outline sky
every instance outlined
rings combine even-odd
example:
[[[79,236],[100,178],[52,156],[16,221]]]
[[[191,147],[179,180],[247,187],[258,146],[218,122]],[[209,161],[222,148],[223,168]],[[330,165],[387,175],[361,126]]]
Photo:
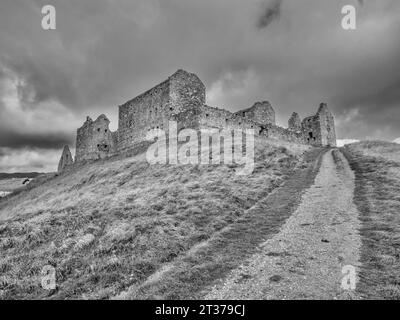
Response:
[[[0,0],[0,172],[35,171],[54,171],[65,143],[74,148],[77,128],[81,126],[88,115],[94,118],[103,113],[110,117],[112,130],[117,130],[118,106],[164,80],[178,69],[184,69],[197,74],[207,87],[207,104],[213,106],[235,111],[249,107],[257,101],[269,100],[276,111],[278,124],[287,127],[287,120],[294,111],[305,117],[315,113],[320,102],[326,102],[336,117],[338,139],[358,140],[375,139],[391,141],[400,137],[400,1],[394,0],[143,0]],[[357,30],[343,30],[341,22],[343,15],[341,11],[344,5],[354,5],[357,15]],[[56,30],[43,30],[41,8],[49,3],[56,8]]]

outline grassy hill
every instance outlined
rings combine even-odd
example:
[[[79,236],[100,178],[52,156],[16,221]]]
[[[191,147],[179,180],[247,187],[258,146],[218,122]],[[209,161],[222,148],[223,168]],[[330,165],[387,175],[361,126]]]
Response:
[[[360,232],[362,239],[361,261],[362,265],[358,290],[364,298],[373,299],[400,299],[400,176],[400,144],[374,141],[376,142],[364,142],[348,145],[343,150],[356,176],[355,202],[359,209],[362,226]]]
[[[0,178],[0,199],[3,197],[10,197],[10,194],[16,194],[28,189],[32,187],[37,184],[41,183],[49,177],[54,176],[50,173],[42,174],[34,174],[26,173],[25,176],[22,172],[17,174],[3,174],[2,178]]]
[[[0,201],[0,299],[56,298],[91,299],[111,298],[123,294],[123,298],[138,298],[132,292],[143,284],[155,279],[174,261],[178,261],[212,238],[233,237],[223,231],[239,223],[246,230],[234,236],[241,240],[242,245],[231,252],[229,269],[242,262],[242,256],[233,255],[252,251],[255,247],[254,238],[261,242],[263,235],[252,238],[259,224],[251,219],[250,209],[288,179],[297,169],[306,174],[306,170],[315,170],[315,152],[309,157],[309,147],[275,141],[256,141],[256,166],[253,174],[249,176],[235,175],[236,165],[188,166],[148,165],[143,154],[130,158],[99,161],[76,168],[69,173],[44,179],[16,195]],[[198,291],[224,271],[214,272],[218,265],[215,261],[206,266],[207,276],[203,271],[202,282],[196,283],[196,267],[203,258],[198,255],[185,272],[195,287],[187,289]],[[49,292],[40,287],[41,271],[46,264],[56,267],[57,289]],[[275,218],[276,223],[283,223],[284,216]],[[171,296],[167,290],[163,290],[164,296]],[[281,212],[287,209],[280,203]],[[259,219],[265,219],[264,215],[259,214]],[[271,225],[270,232],[276,229]]]
[[[14,192],[14,191],[24,187],[24,186],[23,182],[27,179],[25,178],[13,178],[9,179],[6,179],[0,180],[0,193],[4,192],[6,193],[11,192],[9,193]]]

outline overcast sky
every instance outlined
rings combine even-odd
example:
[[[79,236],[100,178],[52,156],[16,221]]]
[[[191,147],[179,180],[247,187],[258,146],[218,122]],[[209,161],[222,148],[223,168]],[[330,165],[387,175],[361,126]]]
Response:
[[[269,100],[276,110],[278,123],[286,127],[291,112],[296,111],[303,117],[315,113],[320,102],[327,102],[336,117],[338,137],[342,139],[378,139],[391,141],[400,136],[400,1],[393,0],[147,0],[0,0],[0,172],[55,170],[63,145],[67,143],[73,148],[77,127],[81,126],[87,115],[95,117],[104,112],[110,118],[112,129],[117,129],[117,106],[132,98],[163,80],[180,68],[196,73],[207,86],[207,104],[235,111],[251,106],[255,101]],[[348,3],[357,8],[357,31],[345,31],[341,26],[341,8]],[[56,7],[57,29],[45,31],[41,27],[41,7],[50,3]]]

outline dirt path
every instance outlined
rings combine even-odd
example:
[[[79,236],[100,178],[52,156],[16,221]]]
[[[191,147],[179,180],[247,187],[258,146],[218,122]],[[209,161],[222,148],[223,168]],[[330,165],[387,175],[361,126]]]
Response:
[[[207,292],[205,299],[353,299],[358,297],[353,291],[341,289],[343,266],[352,265],[358,269],[361,241],[357,230],[360,226],[357,209],[353,203],[354,175],[343,155],[337,149],[326,153],[323,158],[320,170],[313,186],[306,191],[298,208],[286,222],[279,233],[261,245],[259,252],[255,254],[241,266],[230,273],[223,283],[217,285]]]

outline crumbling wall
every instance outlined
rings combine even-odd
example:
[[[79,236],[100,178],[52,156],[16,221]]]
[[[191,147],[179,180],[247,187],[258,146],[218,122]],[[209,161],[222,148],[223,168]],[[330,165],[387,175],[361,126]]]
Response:
[[[322,146],[321,130],[320,125],[319,117],[316,115],[305,118],[302,123],[302,131],[305,138],[306,143],[311,145],[318,146]]]
[[[239,112],[234,114],[226,110],[205,106],[204,106],[199,117],[200,128],[216,128],[232,130],[240,130],[253,129],[255,134],[268,138],[272,138],[299,143],[305,143],[305,141],[302,132],[295,132],[288,129],[285,129],[270,123],[262,124],[258,121],[254,121],[243,115]]]
[[[261,124],[262,125],[268,125],[266,124],[276,125],[275,112],[271,104],[267,101],[262,101],[264,102],[257,102],[250,108],[236,112],[235,115],[244,119],[247,119]]]
[[[66,170],[74,164],[73,158],[69,148],[69,146],[64,146],[64,148],[61,157],[59,161],[58,168],[58,172],[60,173]]]
[[[254,129],[257,135],[262,126],[258,123],[246,117],[242,117],[242,116],[238,114],[234,114],[226,110],[208,106],[204,105],[201,109],[201,111],[198,118],[199,128],[217,128],[233,130],[239,130]]]
[[[268,138],[272,138],[296,143],[302,144],[306,143],[302,132],[296,132],[289,129],[284,128],[274,125],[268,125],[266,128],[267,136]]]
[[[82,127],[77,130],[76,151],[76,162],[88,160],[104,159],[116,153],[116,136],[110,131],[109,126],[110,121],[108,119],[105,115],[100,115],[94,122],[89,116]]]
[[[326,104],[322,103],[319,108],[317,114],[313,116],[305,118],[302,123],[302,131],[307,143],[316,146],[325,146],[336,147],[336,136],[335,129],[334,118],[332,114],[329,110]]]
[[[319,108],[317,115],[319,119],[320,124],[321,136],[321,142],[323,146],[336,147],[336,138],[335,125],[334,118],[332,114],[325,103],[322,103]]]
[[[288,122],[288,126],[290,130],[297,132],[298,132],[302,130],[302,126],[300,116],[295,112],[294,111],[291,117]]]

